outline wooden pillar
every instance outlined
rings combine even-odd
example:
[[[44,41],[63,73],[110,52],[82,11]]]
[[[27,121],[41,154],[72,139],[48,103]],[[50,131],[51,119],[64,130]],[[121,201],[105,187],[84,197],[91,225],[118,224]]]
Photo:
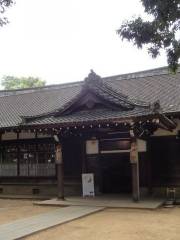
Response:
[[[152,195],[152,163],[151,148],[150,143],[148,143],[147,148],[147,177],[148,187],[148,191],[149,195]]]
[[[84,138],[81,143],[82,145],[82,156],[81,154],[82,158],[82,173],[87,173],[87,166],[86,151],[86,141]]]
[[[39,159],[38,148],[38,144],[37,140],[38,136],[37,137],[37,132],[36,130],[35,137],[36,141],[35,148],[35,152],[36,150],[35,154],[36,168],[36,177],[38,174],[38,170],[37,172],[39,162],[38,157]]]
[[[56,158],[57,174],[57,191],[58,189],[57,195],[58,199],[63,199],[64,201],[64,180],[63,163],[62,152],[62,148],[60,143],[59,142],[56,146]]]
[[[2,154],[2,146],[0,146],[0,166],[1,168],[3,163]],[[2,140],[2,134],[4,133],[0,132],[0,143]]]
[[[140,196],[139,179],[139,164],[138,153],[137,140],[136,138],[132,138],[131,144],[130,159],[131,164],[132,168],[132,196],[134,201],[138,201],[140,200]]]
[[[20,148],[19,144],[16,145],[17,149],[17,176],[20,176]],[[19,140],[19,132],[15,133],[17,134],[17,140]]]

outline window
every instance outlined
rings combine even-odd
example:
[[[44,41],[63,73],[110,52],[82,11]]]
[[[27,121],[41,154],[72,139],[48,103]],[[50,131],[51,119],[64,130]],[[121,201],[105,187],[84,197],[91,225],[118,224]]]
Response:
[[[20,142],[12,144],[1,146],[0,153],[0,176],[18,176],[16,175],[23,176],[54,176],[55,174],[55,145],[52,143],[43,142],[43,141],[39,142],[35,142],[33,143],[29,141],[25,141],[21,142],[20,140]]]
[[[18,155],[18,151],[16,145],[13,145],[9,146],[2,146],[0,150],[0,176],[16,176],[17,174],[17,167]]]

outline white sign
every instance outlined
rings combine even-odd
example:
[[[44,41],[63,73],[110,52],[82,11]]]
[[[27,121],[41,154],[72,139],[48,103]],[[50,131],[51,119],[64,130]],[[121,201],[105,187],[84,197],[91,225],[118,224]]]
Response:
[[[87,174],[82,174],[82,187],[83,197],[90,196],[95,196],[94,185],[94,174],[92,173],[85,173]]]

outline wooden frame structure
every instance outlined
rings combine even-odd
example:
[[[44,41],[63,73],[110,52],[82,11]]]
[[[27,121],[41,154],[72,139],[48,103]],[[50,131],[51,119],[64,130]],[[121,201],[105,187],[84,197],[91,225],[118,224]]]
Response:
[[[64,198],[64,178],[66,178],[66,172],[71,168],[78,173],[80,178],[80,173],[93,172],[95,175],[96,191],[99,192],[107,191],[108,186],[104,187],[107,174],[112,174],[112,182],[111,186],[120,179],[116,176],[115,169],[119,170],[124,169],[126,176],[121,173],[121,179],[124,185],[131,179],[131,190],[134,201],[140,201],[140,189],[141,185],[145,184],[150,192],[152,191],[152,163],[150,156],[146,156],[146,161],[142,163],[141,159],[143,157],[138,148],[138,143],[139,139],[149,142],[154,133],[159,129],[170,132],[177,128],[177,121],[173,120],[178,117],[178,114],[165,114],[159,101],[150,104],[150,103],[133,99],[109,86],[103,79],[92,71],[85,80],[81,89],[81,91],[59,108],[39,114],[28,115],[21,115],[21,121],[18,125],[1,128],[1,136],[11,133],[16,133],[16,139],[9,141],[1,138],[1,148],[10,146],[15,144],[17,157],[17,176],[4,176],[0,172],[1,182],[9,177],[19,177],[44,178],[51,179],[57,177],[58,190],[57,194],[59,198]],[[98,144],[98,150],[96,154],[87,154],[86,149],[86,141],[91,140],[97,140],[99,143],[105,139],[113,139],[117,143],[114,152],[112,149],[104,151]],[[46,144],[43,151],[46,152],[48,157],[44,157],[44,168],[50,169],[50,163],[52,160],[53,174],[42,175],[37,171],[38,167],[39,150],[40,146],[37,144]],[[23,175],[20,165],[22,156],[24,162],[26,153],[28,159],[32,158],[36,163],[36,170],[37,174],[31,174]],[[77,157],[79,160],[77,169],[68,151],[73,150],[77,142],[80,142]],[[19,139],[22,133],[34,135],[34,139]],[[32,150],[23,152],[23,144],[36,147]],[[142,182],[143,170],[143,164],[147,173],[146,180]],[[128,141],[129,142],[128,149],[121,149],[123,144],[125,145]],[[49,143],[53,150],[48,152],[47,147]],[[33,169],[33,163],[25,164]],[[126,164],[128,160],[131,165]],[[68,146],[69,141],[72,145]],[[109,163],[106,159],[110,158]],[[42,139],[37,137],[41,135]],[[116,158],[120,159],[118,162]],[[105,159],[104,163],[102,159]]]

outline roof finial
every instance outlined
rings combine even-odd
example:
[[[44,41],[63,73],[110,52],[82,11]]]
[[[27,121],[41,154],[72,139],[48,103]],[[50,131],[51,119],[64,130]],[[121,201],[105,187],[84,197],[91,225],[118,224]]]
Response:
[[[91,69],[89,75],[88,73],[88,77],[85,78],[85,82],[89,83],[92,82],[90,83],[95,82],[100,83],[101,81],[101,77],[98,75]]]
[[[161,109],[160,101],[158,100],[156,101],[152,104],[152,108],[153,112],[157,112],[156,113],[160,111]]]

